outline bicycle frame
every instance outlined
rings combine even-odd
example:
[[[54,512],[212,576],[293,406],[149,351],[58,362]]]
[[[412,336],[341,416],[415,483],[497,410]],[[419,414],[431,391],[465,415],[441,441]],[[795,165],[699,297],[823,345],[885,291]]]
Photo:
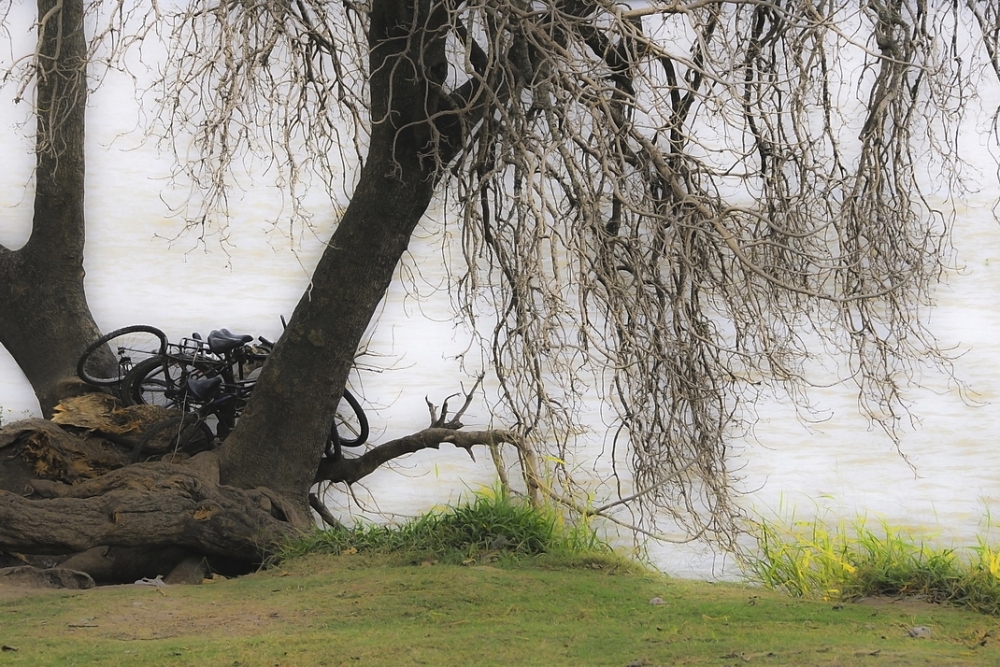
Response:
[[[169,345],[164,357],[165,399],[173,402],[185,412],[190,412],[192,407],[207,418],[214,415],[218,420],[216,435],[222,441],[231,431],[251,394],[257,378],[250,375],[262,366],[270,351],[270,342],[262,340],[264,351],[257,350],[245,344],[214,353],[207,343],[199,337],[184,338],[179,345]],[[181,371],[177,379],[170,376],[170,362],[175,362]],[[221,382],[208,387],[204,382],[216,377],[221,378]]]

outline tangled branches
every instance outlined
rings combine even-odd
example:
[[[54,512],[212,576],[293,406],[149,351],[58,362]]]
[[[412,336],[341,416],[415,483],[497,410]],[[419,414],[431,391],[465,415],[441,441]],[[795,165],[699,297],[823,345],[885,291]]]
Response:
[[[851,360],[838,378],[856,383],[864,411],[893,435],[906,411],[902,390],[920,362],[948,366],[920,315],[948,258],[948,222],[926,199],[931,167],[952,174],[954,126],[966,93],[954,84],[953,56],[938,37],[967,28],[958,9],[934,9],[917,2],[791,4],[722,2],[650,3],[642,9],[601,2],[526,3],[513,0],[432,3],[448,20],[409,26],[409,39],[446,38],[447,70],[432,72],[425,102],[442,134],[428,142],[427,157],[438,160],[439,188],[457,207],[465,269],[453,271],[455,309],[476,324],[500,387],[499,413],[555,464],[554,489],[567,498],[578,492],[571,477],[579,419],[593,388],[614,411],[607,454],[638,524],[668,515],[694,534],[732,535],[735,517],[725,439],[739,434],[760,386],[778,386],[799,398],[811,382],[808,361],[820,348]],[[334,5],[301,1],[286,3],[204,3],[180,17],[173,81],[200,82],[201,115],[171,111],[171,122],[197,118],[197,151],[216,160],[206,172],[216,178],[247,128],[278,128],[291,183],[299,150],[322,160],[346,143],[361,149],[371,123],[385,122],[364,115],[366,27],[370,11],[397,11],[396,2]],[[969,5],[983,25],[997,20],[982,3]],[[444,130],[460,125],[460,145]],[[205,42],[219,50],[204,59]],[[207,78],[196,66],[219,70]]]
[[[921,364],[950,368],[921,315],[950,256],[948,215],[938,212],[930,198],[958,192],[956,128],[977,77],[999,72],[996,3],[975,0],[939,5],[912,0],[830,1],[813,3],[700,0],[629,5],[596,0],[532,3],[521,0],[419,0],[420,12],[397,0],[358,2],[200,0],[161,18],[171,32],[160,97],[165,137],[194,137],[174,144],[180,167],[200,192],[191,221],[224,206],[230,164],[248,155],[267,154],[294,202],[316,173],[335,197],[348,188],[372,127],[391,120],[370,115],[368,52],[378,46],[368,31],[373,13],[396,19],[410,41],[445,43],[446,58],[383,65],[419,68],[427,82],[424,101],[432,130],[420,158],[436,161],[439,192],[455,206],[445,225],[460,225],[462,268],[451,267],[455,310],[472,323],[501,387],[498,410],[530,444],[556,462],[554,490],[572,498],[579,416],[594,389],[611,410],[607,456],[616,472],[618,494],[643,522],[667,515],[694,534],[732,536],[737,515],[726,457],[726,439],[741,434],[761,388],[779,388],[805,405],[804,391],[818,379],[810,361],[821,353],[850,361],[834,375],[857,385],[862,411],[894,437],[907,412],[903,391]]]

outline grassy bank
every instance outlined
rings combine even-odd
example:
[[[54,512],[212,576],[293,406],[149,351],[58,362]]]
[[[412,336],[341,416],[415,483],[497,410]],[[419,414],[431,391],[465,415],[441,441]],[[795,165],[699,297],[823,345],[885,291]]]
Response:
[[[0,665],[216,665],[220,666],[409,665],[747,665],[967,665],[1000,664],[997,619],[937,605],[882,602],[874,606],[794,599],[778,593],[739,586],[675,580],[647,572],[623,571],[608,563],[535,558],[502,568],[491,565],[408,564],[396,558],[355,554],[307,556],[255,575],[198,586],[160,588],[127,586],[72,593],[52,592],[0,599],[0,644],[13,650],[0,651]],[[913,628],[925,628],[929,636],[910,637]]]
[[[573,665],[825,665],[967,665],[1000,664],[1000,619],[914,600],[869,599],[863,604],[793,597],[763,588],[668,579],[615,556],[585,527],[567,527],[557,515],[529,510],[489,493],[455,510],[429,515],[398,529],[371,527],[318,534],[288,547],[275,567],[250,576],[187,587],[122,586],[77,592],[42,592],[0,588],[0,665],[217,665],[226,667],[344,665]]]
[[[495,489],[484,489],[469,500],[441,511],[432,511],[399,526],[360,524],[349,529],[344,528],[317,532],[289,545],[275,557],[280,560],[318,553],[338,555],[344,553],[403,555],[412,559],[430,559],[436,562],[467,565],[486,559],[508,561],[544,554],[550,556],[596,556],[613,559],[614,553],[587,524],[568,524],[563,515],[546,507],[534,508]]]

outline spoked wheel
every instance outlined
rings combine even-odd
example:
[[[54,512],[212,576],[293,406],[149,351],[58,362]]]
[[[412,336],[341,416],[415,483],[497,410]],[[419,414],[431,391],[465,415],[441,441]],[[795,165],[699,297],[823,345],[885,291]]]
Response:
[[[105,386],[115,385],[122,382],[131,370],[144,361],[163,355],[166,349],[167,339],[165,334],[155,327],[144,325],[133,325],[116,330],[99,338],[87,348],[78,362],[77,373],[81,379],[92,385]]]
[[[180,452],[192,454],[213,448],[214,442],[214,435],[203,419],[196,413],[188,413],[166,419],[153,425],[145,432],[132,453],[132,461],[137,462],[149,456]]]
[[[134,367],[124,381],[121,393],[123,402],[127,405],[155,405],[166,408],[172,408],[190,411],[189,398],[185,383],[189,377],[205,374],[194,363],[172,357],[163,357],[148,359]]]
[[[326,456],[335,459],[340,457],[342,447],[360,447],[366,443],[369,433],[369,426],[367,418],[360,404],[354,395],[345,389],[342,400],[339,405],[332,429],[326,448]]]

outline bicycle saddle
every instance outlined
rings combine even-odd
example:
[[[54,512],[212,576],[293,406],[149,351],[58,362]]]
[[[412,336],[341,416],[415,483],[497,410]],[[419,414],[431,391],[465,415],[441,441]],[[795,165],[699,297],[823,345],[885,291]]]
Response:
[[[214,353],[219,354],[223,354],[232,350],[253,340],[252,335],[237,335],[224,328],[219,330],[213,330],[208,336],[207,342],[210,350]]]
[[[220,375],[209,378],[190,378],[186,381],[189,394],[197,401],[202,402],[208,401],[212,395],[223,383],[223,379]]]

